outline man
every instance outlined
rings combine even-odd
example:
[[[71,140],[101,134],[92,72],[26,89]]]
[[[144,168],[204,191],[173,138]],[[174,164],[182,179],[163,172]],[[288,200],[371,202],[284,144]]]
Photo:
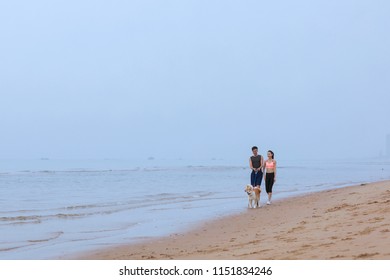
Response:
[[[260,189],[261,184],[263,175],[263,165],[264,163],[262,155],[258,155],[258,148],[254,145],[252,148],[253,157],[252,155],[249,160],[249,165],[252,171],[251,176],[251,185],[255,187]]]

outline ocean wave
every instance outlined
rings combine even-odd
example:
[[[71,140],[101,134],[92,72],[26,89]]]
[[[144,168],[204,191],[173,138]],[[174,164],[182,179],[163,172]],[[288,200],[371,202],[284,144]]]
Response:
[[[4,215],[0,219],[0,225],[20,224],[31,223],[40,223],[47,220],[51,220],[55,219],[59,220],[66,219],[78,219],[93,216],[104,215],[108,215],[116,213],[130,211],[138,209],[152,207],[158,205],[162,206],[178,204],[211,199],[217,199],[212,192],[195,192],[187,195],[179,194],[171,194],[165,193],[165,198],[158,195],[118,202],[89,204],[83,205],[75,205],[59,208],[35,210],[27,210],[3,212],[0,214]]]
[[[40,217],[41,216],[34,215],[32,216],[26,216],[4,217],[0,217],[0,221],[8,222],[17,221],[39,221]]]
[[[28,242],[33,243],[38,243],[47,242],[58,238],[65,233],[62,231],[58,231],[60,232],[55,232],[50,234],[48,237],[41,239],[35,239],[27,240]]]
[[[185,166],[161,166],[145,167],[123,168],[104,168],[98,169],[90,168],[82,168],[60,169],[44,169],[40,170],[30,169],[26,169],[15,171],[0,172],[0,175],[5,175],[25,173],[40,174],[45,174],[68,173],[72,174],[79,173],[83,174],[88,173],[102,173],[129,172],[158,172],[167,171],[194,170],[204,171],[206,170],[211,171],[215,171],[222,170],[220,171],[233,170],[238,170],[247,169],[250,167],[244,166],[218,166],[196,165],[194,166],[190,165]]]
[[[138,223],[131,223],[127,225],[126,226],[113,228],[107,229],[90,230],[88,231],[81,231],[79,232],[83,234],[100,233],[111,232],[127,230],[128,229],[138,225]]]
[[[0,252],[6,252],[19,249],[26,247],[29,247],[29,245],[23,245],[25,246],[21,245],[23,246],[18,246],[4,247],[0,247]]]

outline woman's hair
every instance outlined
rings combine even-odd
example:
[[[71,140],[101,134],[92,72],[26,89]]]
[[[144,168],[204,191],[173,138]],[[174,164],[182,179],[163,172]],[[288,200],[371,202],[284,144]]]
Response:
[[[274,159],[274,152],[270,150],[267,151],[272,154],[272,159]]]

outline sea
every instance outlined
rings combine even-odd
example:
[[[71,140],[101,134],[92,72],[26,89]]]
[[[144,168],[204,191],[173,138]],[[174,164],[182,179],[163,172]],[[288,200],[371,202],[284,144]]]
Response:
[[[203,221],[247,211],[247,195],[243,189],[250,181],[250,172],[247,160],[234,162],[220,159],[204,160],[171,160],[150,158],[143,160],[105,159],[99,160],[64,160],[43,158],[34,160],[0,160],[0,260],[26,260],[67,259],[89,251],[135,242],[146,241],[152,238],[171,235],[189,230]],[[390,179],[390,159],[370,159],[370,160],[288,161],[278,160],[277,180],[273,192],[273,204],[282,203],[282,199],[330,189]],[[263,191],[260,202],[265,206],[266,198]],[[251,210],[261,212],[262,208]]]

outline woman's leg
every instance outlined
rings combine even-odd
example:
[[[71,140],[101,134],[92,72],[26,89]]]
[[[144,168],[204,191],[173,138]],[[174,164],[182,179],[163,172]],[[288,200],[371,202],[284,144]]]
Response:
[[[267,173],[266,176],[266,189],[268,196],[268,200],[267,204],[270,204],[272,197],[272,189],[274,182],[274,173]]]

